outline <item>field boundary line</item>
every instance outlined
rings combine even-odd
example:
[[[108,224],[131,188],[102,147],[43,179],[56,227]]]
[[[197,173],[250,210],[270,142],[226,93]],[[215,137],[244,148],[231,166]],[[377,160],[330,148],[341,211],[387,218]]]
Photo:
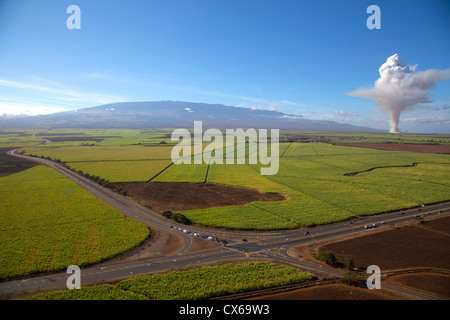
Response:
[[[208,164],[205,176],[204,183],[207,183],[207,180],[210,168],[211,162],[211,158],[208,163]]]
[[[373,167],[369,169],[357,172],[345,173],[344,176],[355,176],[361,173],[363,173],[373,171],[377,169],[392,168],[396,168],[411,167],[415,167],[420,163],[415,162],[411,165],[399,165],[385,166],[381,166]]]
[[[319,198],[312,195],[308,193],[301,190],[297,189],[282,182],[275,180],[274,180],[269,177],[267,178],[270,179],[270,180],[284,186],[293,190],[301,193],[317,200],[328,204],[332,206],[340,209],[351,213],[355,215],[357,215],[358,214],[346,208],[344,208],[332,203]]]
[[[289,145],[284,151],[280,157],[281,158],[283,158],[286,153],[288,150],[288,148],[289,150],[293,142],[292,141]]]
[[[173,165],[174,165],[174,162],[171,162],[171,163],[155,175],[149,179],[146,183],[149,183],[150,182],[158,176],[168,169]]]
[[[275,287],[266,289],[257,290],[244,293],[235,294],[231,295],[215,297],[208,300],[241,300],[268,294],[274,294],[279,293],[301,289],[315,286],[339,283],[339,279],[333,279],[331,280],[319,280],[311,281],[304,283],[300,283],[282,286]]]
[[[314,144],[311,143],[311,145],[314,151],[316,152],[317,156],[321,156],[320,155],[317,151],[314,145]]]
[[[417,273],[436,273],[441,274],[450,275],[450,270],[441,268],[425,268],[417,267],[419,268],[414,268],[402,270],[400,270],[388,271],[381,273],[387,277],[398,275],[408,274]]]

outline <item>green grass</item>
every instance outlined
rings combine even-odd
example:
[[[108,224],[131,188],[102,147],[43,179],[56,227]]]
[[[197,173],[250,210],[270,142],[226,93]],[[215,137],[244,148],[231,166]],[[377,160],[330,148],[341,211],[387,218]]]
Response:
[[[224,166],[219,165],[211,167],[208,182],[225,183],[258,189],[265,192],[279,192],[288,196],[289,200],[280,202],[257,202],[241,206],[187,211],[183,213],[194,223],[218,228],[252,230],[289,229],[329,223],[343,220],[362,215],[369,215],[448,200],[450,199],[450,159],[448,155],[429,154],[409,152],[399,152],[335,146],[321,143],[315,144],[309,143],[305,144],[293,143],[280,161],[280,170],[276,176],[261,176],[257,165]],[[418,162],[417,167],[392,167],[382,168],[352,176],[345,176],[346,173],[362,171],[381,166],[398,166],[411,165]]]
[[[171,154],[172,148],[163,146],[159,147],[133,146],[83,146],[55,147],[51,144],[47,146],[42,146],[26,149],[26,155],[35,154],[41,156],[50,157],[54,159],[59,159],[66,162],[87,162],[98,161],[151,160],[171,160]]]
[[[156,177],[154,182],[211,182],[258,189],[263,192],[277,192],[285,194],[288,200],[275,202],[256,202],[242,206],[196,210],[184,212],[191,221],[200,225],[218,228],[252,230],[290,229],[329,223],[364,215],[369,215],[443,201],[450,200],[450,160],[449,155],[390,151],[339,146],[323,143],[280,143],[280,164],[278,174],[271,176],[260,175],[261,165],[247,164],[214,164],[209,167],[204,163],[200,165],[173,165]],[[137,141],[147,141],[165,137],[170,131],[160,131],[144,130],[140,131],[124,130],[122,139],[105,140],[103,146],[85,147],[78,146],[66,147],[56,147],[52,144],[27,150],[27,152],[68,161],[70,166],[113,182],[147,181],[170,164],[172,146],[136,145]],[[414,135],[356,134],[366,139],[353,141],[386,141],[422,143],[434,140],[444,144],[450,141],[448,135]],[[306,135],[331,135],[341,139],[348,139],[355,134],[305,132]],[[381,167],[352,177],[345,174],[366,171],[376,167]],[[105,131],[104,135],[117,135],[121,132]],[[399,167],[412,165],[418,163],[417,167]],[[284,134],[299,132],[284,132]]]
[[[146,239],[149,235],[148,227],[133,220],[126,218],[56,171],[43,166],[38,166],[19,173],[0,178],[0,218],[1,222],[0,233],[1,248],[0,253],[0,279],[6,279],[38,273],[62,270],[73,264],[81,266],[85,266],[111,258],[136,246]]]
[[[82,170],[85,173],[94,174],[112,182],[134,182],[147,181],[173,162],[170,160],[153,160],[145,161],[139,160],[141,161],[109,161],[87,162],[76,162],[66,164],[76,171]]]
[[[0,137],[0,148],[5,148],[12,149],[22,147],[26,147],[35,145],[40,143],[42,141],[40,140],[30,136],[22,136],[15,134],[1,134]]]
[[[312,274],[290,267],[263,262],[252,262],[240,264],[228,264],[194,269],[190,270],[130,278],[113,285],[104,285],[82,288],[78,290],[69,290],[39,295],[28,298],[32,300],[121,300],[125,299],[154,300],[203,300],[215,297],[247,292],[315,280],[317,278]]]

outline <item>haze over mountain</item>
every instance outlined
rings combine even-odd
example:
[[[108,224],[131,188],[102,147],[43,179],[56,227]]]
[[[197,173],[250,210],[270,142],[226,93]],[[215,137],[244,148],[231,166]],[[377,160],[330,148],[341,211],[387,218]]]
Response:
[[[261,129],[259,128],[290,130],[313,130],[359,132],[373,132],[378,130],[370,128],[339,123],[331,121],[311,120],[298,115],[291,115],[276,111],[254,110],[246,108],[212,104],[175,101],[159,101],[155,102],[121,102],[94,107],[45,115],[6,119],[0,119],[0,128],[34,127],[39,128],[192,128],[195,120],[202,120],[204,128],[250,128]]]

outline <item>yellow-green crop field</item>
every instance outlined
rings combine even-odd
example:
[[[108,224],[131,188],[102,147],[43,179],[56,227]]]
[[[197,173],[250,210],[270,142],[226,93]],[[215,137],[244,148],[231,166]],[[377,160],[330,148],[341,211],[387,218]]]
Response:
[[[169,273],[136,277],[124,280],[114,285],[102,285],[82,288],[78,290],[68,290],[38,295],[28,299],[33,300],[202,300],[216,297],[241,293],[315,280],[316,278],[313,274],[290,267],[263,262],[251,262],[240,264],[228,264]]]
[[[212,182],[252,188],[265,192],[283,193],[288,200],[273,202],[254,202],[246,205],[185,211],[185,216],[198,225],[220,228],[250,230],[292,229],[340,221],[363,215],[369,215],[427,204],[450,200],[450,155],[444,154],[392,151],[340,146],[324,143],[285,142],[279,144],[280,155],[279,172],[275,175],[262,177],[259,164],[230,164],[173,165],[162,172],[171,162],[172,145],[151,144],[152,139],[166,137],[171,131],[143,132],[125,131],[122,145],[119,138],[106,138],[101,145],[89,146],[63,146],[53,144],[27,149],[27,154],[35,154],[65,161],[73,168],[115,182],[147,181],[154,176],[153,182]],[[371,141],[401,143],[448,143],[450,139],[445,136],[413,135],[361,134],[361,140],[348,141]],[[342,133],[343,142],[351,136]],[[114,132],[102,132],[106,136]],[[148,141],[137,145],[137,141]]]
[[[85,266],[111,258],[132,248],[143,242],[149,235],[148,227],[133,220],[126,218],[120,213],[105,204],[76,184],[54,170],[43,166],[37,166],[30,169],[4,177],[0,177],[0,279],[6,279],[38,273],[62,270],[73,264],[81,266]]]

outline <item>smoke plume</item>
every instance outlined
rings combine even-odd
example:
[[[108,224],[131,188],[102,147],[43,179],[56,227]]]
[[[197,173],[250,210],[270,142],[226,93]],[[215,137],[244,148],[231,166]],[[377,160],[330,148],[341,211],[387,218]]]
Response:
[[[380,78],[375,83],[374,87],[369,89],[359,89],[349,93],[350,96],[367,98],[375,101],[377,107],[387,111],[390,117],[390,133],[399,133],[398,126],[401,112],[414,107],[420,103],[431,102],[428,96],[429,90],[440,80],[450,78],[450,69],[444,70],[438,70],[430,69],[422,72],[416,71],[416,66],[406,66],[401,60],[398,54],[393,54],[387,60],[379,69]]]

